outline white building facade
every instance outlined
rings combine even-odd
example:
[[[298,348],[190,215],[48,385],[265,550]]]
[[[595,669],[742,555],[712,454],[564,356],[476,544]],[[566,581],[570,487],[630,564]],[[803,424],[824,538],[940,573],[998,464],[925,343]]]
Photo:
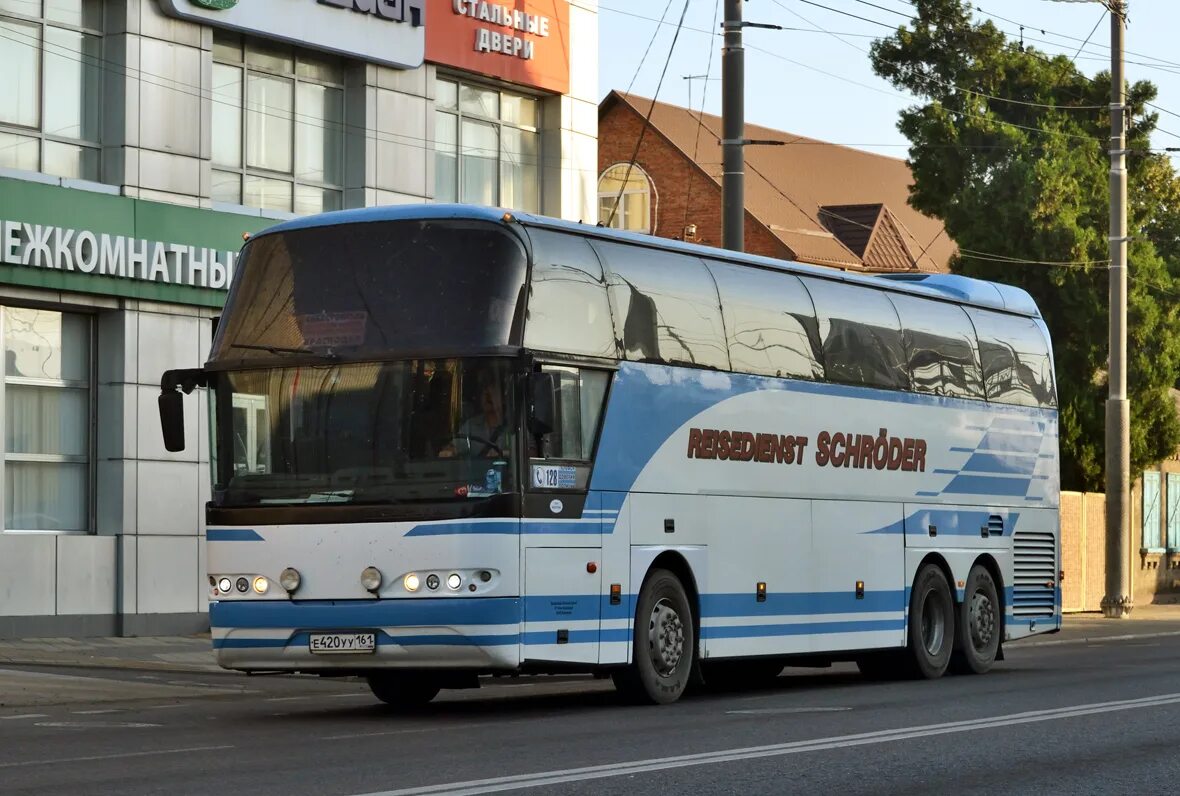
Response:
[[[589,221],[596,216],[598,34],[596,0],[515,0],[511,4],[443,0],[0,0],[0,247],[0,438],[0,638],[197,632],[207,627],[203,508],[210,494],[205,396],[186,397],[187,450],[176,455],[163,449],[156,402],[162,371],[203,364],[243,237],[283,218],[326,210],[400,203],[463,201]]]

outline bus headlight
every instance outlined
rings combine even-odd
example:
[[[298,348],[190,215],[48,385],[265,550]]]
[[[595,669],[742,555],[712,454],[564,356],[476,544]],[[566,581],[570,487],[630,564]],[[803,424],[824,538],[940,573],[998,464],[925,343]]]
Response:
[[[279,582],[283,589],[290,593],[294,593],[299,587],[301,583],[301,575],[295,568],[287,567],[280,574]]]
[[[426,584],[427,588],[433,591],[438,589],[440,582],[438,575],[432,573],[426,577]]]
[[[403,584],[406,591],[415,592],[420,588],[420,581],[419,576],[415,573],[409,573],[404,578]]]
[[[254,578],[252,585],[253,590],[258,594],[265,594],[270,586],[267,578],[260,576]]]
[[[232,584],[231,580],[227,577],[222,577],[218,582],[217,586],[219,590],[223,593],[228,593],[232,588]]]
[[[447,587],[453,591],[458,591],[462,584],[462,577],[457,573],[451,573],[447,578]]]
[[[360,578],[361,585],[369,592],[375,592],[380,588],[382,581],[382,574],[378,568],[369,565],[362,572]]]

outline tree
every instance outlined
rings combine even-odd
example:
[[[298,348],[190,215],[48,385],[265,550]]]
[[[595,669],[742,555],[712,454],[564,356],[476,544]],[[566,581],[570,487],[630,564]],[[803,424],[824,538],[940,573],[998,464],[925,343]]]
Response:
[[[1104,485],[1104,413],[1108,343],[1108,272],[1109,74],[1088,79],[1064,56],[1051,57],[1010,40],[989,21],[977,22],[961,0],[915,0],[914,18],[894,34],[873,44],[870,58],[877,74],[925,101],[902,111],[898,127],[910,141],[909,164],[915,177],[909,203],[921,212],[941,218],[959,248],[953,271],[1022,287],[1036,299],[1054,341],[1059,408],[1063,488],[1094,490]],[[1132,413],[1131,456],[1133,473],[1172,454],[1180,442],[1180,420],[1167,390],[1180,379],[1180,181],[1166,156],[1147,151],[1157,117],[1144,111],[1157,92],[1149,81],[1129,85],[1129,216],[1128,379]]]

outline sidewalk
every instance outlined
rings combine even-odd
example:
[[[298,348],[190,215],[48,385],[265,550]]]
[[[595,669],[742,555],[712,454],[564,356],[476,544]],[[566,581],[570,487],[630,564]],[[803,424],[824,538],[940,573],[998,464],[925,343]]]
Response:
[[[0,666],[38,666],[135,669],[181,672],[226,672],[216,665],[208,634],[194,636],[123,638],[0,640]],[[1036,645],[1108,641],[1180,634],[1180,605],[1147,605],[1135,607],[1130,618],[1123,620],[1108,620],[1096,613],[1066,614],[1063,631],[1055,634],[1041,635],[1011,643],[1014,648]]]

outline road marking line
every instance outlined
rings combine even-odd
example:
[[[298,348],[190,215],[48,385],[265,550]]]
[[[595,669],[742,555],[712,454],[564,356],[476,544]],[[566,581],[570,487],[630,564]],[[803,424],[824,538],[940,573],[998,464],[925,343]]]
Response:
[[[70,712],[76,715],[96,715],[116,713],[122,711],[115,709],[93,709],[95,710],[73,711]]]
[[[450,796],[466,796],[554,785],[671,769],[861,746],[1078,717],[1180,703],[1180,692],[1143,698],[1072,706],[936,724],[908,727],[754,747],[739,748],[671,757],[650,759],[461,782],[457,782],[369,793],[364,796],[423,796],[446,793]]]
[[[151,705],[149,706],[145,706],[141,709],[147,710],[172,709],[184,707],[185,705],[177,703],[178,704]]]
[[[310,699],[313,697],[305,696],[290,696],[288,697],[268,698],[263,701],[270,702],[280,702],[297,701]]]
[[[82,762],[88,762],[113,759],[118,759],[209,751],[225,750],[235,748],[231,745],[220,745],[216,746],[202,746],[172,749],[90,756],[7,762],[0,762],[0,768],[7,768]]]
[[[0,720],[17,720],[35,718],[44,718],[49,714],[33,713],[22,714],[0,717]]]
[[[847,707],[788,707],[784,708],[773,708],[738,710],[725,711],[727,715],[766,715],[789,714],[817,713],[850,711],[853,708]]]
[[[328,736],[323,736],[318,740],[346,740],[360,738],[423,733],[430,732],[436,732],[457,729],[466,729],[496,726],[500,726],[501,722],[487,722],[483,723],[472,723],[425,727],[363,733],[347,734]]]

